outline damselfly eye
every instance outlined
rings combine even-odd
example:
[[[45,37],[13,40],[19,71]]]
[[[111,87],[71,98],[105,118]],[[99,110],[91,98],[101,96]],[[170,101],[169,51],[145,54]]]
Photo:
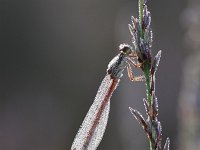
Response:
[[[125,44],[121,44],[119,47],[121,53],[125,55],[128,55],[132,53],[133,52],[131,47],[129,45]]]

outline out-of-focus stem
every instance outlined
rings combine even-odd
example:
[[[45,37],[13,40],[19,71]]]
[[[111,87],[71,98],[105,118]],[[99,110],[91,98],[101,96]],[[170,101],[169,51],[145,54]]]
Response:
[[[188,50],[190,51],[188,56],[187,57],[183,66],[182,83],[179,100],[179,106],[178,113],[179,119],[178,124],[179,122],[178,142],[179,140],[178,150],[195,150],[200,149],[200,114],[199,116],[200,109],[199,100],[200,100],[199,96],[200,90],[200,67],[199,69],[200,61],[200,46],[199,42],[200,36],[200,1],[198,0],[188,0],[188,5],[186,9],[183,14],[182,21],[183,26],[184,24],[186,34],[185,35],[186,42],[189,46]]]

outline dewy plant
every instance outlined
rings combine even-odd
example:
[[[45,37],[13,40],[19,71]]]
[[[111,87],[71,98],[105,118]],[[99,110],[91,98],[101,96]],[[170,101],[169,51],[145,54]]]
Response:
[[[144,102],[148,118],[147,117],[146,121],[138,111],[131,108],[130,109],[135,118],[138,120],[147,134],[150,142],[150,150],[157,150],[161,149],[161,125],[157,118],[158,112],[158,106],[157,99],[155,95],[155,73],[157,69],[161,55],[161,51],[159,51],[152,62],[151,50],[152,42],[152,31],[150,26],[151,18],[150,13],[147,9],[146,0],[139,0],[139,19],[132,17],[132,23],[129,27],[133,40],[134,50],[128,44],[122,44],[118,47],[120,51],[118,55],[114,57],[108,65],[107,73],[102,82],[98,90],[96,97],[85,118],[76,136],[72,145],[71,150],[95,150],[98,146],[103,136],[104,132],[106,128],[110,107],[110,98],[112,94],[117,87],[119,83],[120,79],[123,75],[123,72],[127,67],[128,75],[131,81],[145,81],[146,84],[147,100],[144,99]],[[133,76],[131,67],[139,68],[143,70],[144,75],[136,77]],[[169,150],[169,138],[167,140],[163,150]]]
[[[147,8],[147,0],[139,0],[139,19],[137,18],[132,17],[132,24],[128,25],[132,36],[132,41],[138,57],[138,60],[141,65],[140,67],[144,73],[146,85],[146,99],[143,99],[144,104],[147,116],[147,117],[146,121],[139,112],[131,107],[129,108],[134,117],[136,118],[146,133],[149,140],[150,146],[150,150],[158,150],[162,149],[161,147],[162,133],[161,134],[162,130],[161,124],[158,120],[158,102],[157,98],[155,94],[155,73],[158,67],[159,62],[161,57],[161,52],[160,50],[152,61],[152,57],[151,52],[152,42],[152,38],[153,36],[151,26],[151,15]],[[168,137],[167,139],[163,149],[165,150],[169,150],[169,146],[170,142]]]

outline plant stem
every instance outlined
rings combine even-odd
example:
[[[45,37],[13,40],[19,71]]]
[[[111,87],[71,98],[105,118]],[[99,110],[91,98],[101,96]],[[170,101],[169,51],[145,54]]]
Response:
[[[141,29],[140,31],[140,35],[143,39],[144,38],[143,27],[142,29],[143,16],[143,12],[144,0],[139,0],[139,5],[138,3],[139,7],[139,15],[140,29]]]
[[[147,134],[149,141],[150,146],[150,150],[160,150],[161,148],[162,133],[162,129],[160,121],[158,119],[158,103],[157,98],[155,94],[155,75],[161,56],[161,52],[160,50],[152,61],[152,57],[151,53],[152,41],[152,32],[150,24],[151,24],[151,14],[148,10],[146,4],[147,0],[139,0],[138,4],[139,10],[139,19],[133,17],[132,21],[133,25],[129,25],[130,32],[133,37],[133,43],[135,47],[138,58],[138,62],[141,64],[141,68],[144,74],[146,80],[145,84],[146,86],[146,99],[143,100],[148,118],[145,120],[141,114],[137,110],[130,108],[131,112],[141,125],[144,130]],[[164,150],[169,150],[169,146],[170,142],[168,138],[164,146]]]
[[[151,85],[150,81],[151,83],[150,78],[150,68],[148,63],[145,63],[144,66],[144,73],[146,80],[146,92],[148,104],[149,106],[152,105],[152,101],[151,90]]]
[[[151,82],[150,78],[151,80],[150,68],[151,66],[148,61],[145,61],[144,64],[144,73],[146,80],[146,92],[148,104],[149,106],[153,105],[152,95],[151,90]],[[144,13],[143,15],[144,4],[144,0],[139,0],[139,14],[140,30],[140,36],[143,40],[144,38],[144,33],[142,23],[143,25],[143,17]],[[150,150],[154,150],[152,141],[150,140],[149,139],[150,146]],[[153,119],[152,121],[152,117],[150,117],[150,121],[152,124]],[[153,132],[153,127],[152,129],[152,134]]]
[[[149,141],[150,145],[150,150],[153,150],[152,146],[153,148],[152,144],[152,143],[153,142]]]

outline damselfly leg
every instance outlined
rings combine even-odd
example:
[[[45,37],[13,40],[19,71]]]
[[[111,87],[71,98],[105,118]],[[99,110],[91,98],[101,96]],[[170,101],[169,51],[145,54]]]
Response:
[[[127,66],[127,70],[128,76],[131,81],[145,81],[145,79],[144,75],[138,76],[134,76],[133,72],[131,68],[131,65],[136,68],[140,68],[142,64],[138,62],[136,62],[135,63],[134,58],[137,58],[137,56],[135,56],[131,58],[129,56],[128,61],[129,61]]]

